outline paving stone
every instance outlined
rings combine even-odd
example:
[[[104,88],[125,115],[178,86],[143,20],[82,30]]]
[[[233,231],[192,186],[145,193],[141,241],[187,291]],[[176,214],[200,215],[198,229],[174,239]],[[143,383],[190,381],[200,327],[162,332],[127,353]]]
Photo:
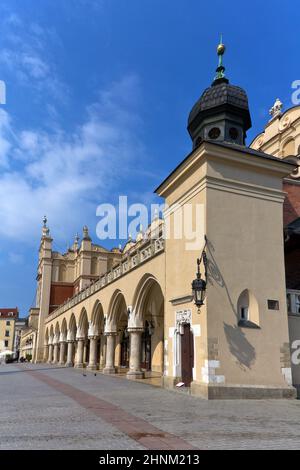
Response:
[[[298,449],[300,445],[300,400],[218,400],[208,401],[182,393],[178,393],[123,378],[89,373],[85,378],[80,370],[60,368],[53,366],[27,364],[23,366],[15,365],[0,365],[0,378],[1,401],[0,410],[0,449],[140,449],[155,445],[155,432],[166,444],[182,442],[199,449]],[[80,397],[80,391],[95,397],[100,401],[91,399],[92,407],[88,409],[56,389],[29,374],[27,370],[46,375],[51,379],[77,389]],[[140,434],[140,426],[145,421],[145,429],[155,427],[156,431],[143,436],[143,445],[128,435],[133,432],[135,424]],[[111,416],[99,407],[96,414],[92,409],[99,401],[108,403],[108,409],[112,409]],[[122,408],[122,422],[127,421],[123,433],[115,411],[116,407]]]

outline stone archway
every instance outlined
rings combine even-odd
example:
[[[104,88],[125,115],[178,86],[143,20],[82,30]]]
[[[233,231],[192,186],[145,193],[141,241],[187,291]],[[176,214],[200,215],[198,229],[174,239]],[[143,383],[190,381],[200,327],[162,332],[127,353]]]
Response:
[[[43,361],[46,362],[48,361],[49,353],[49,330],[47,326],[45,334],[44,347],[44,354]]]
[[[126,345],[124,341],[124,336],[126,335],[128,324],[128,307],[124,295],[120,290],[116,290],[112,297],[109,308],[109,313],[106,324],[105,333],[107,339],[106,358],[106,365],[103,371],[105,373],[115,373],[117,367],[126,367],[126,357],[129,357],[129,352],[124,349]]]
[[[131,346],[130,359],[131,363],[128,378],[133,378],[142,377],[145,371],[155,373],[162,375],[164,368],[163,359],[164,323],[164,298],[162,290],[156,278],[150,274],[145,274],[140,281],[135,292],[134,297],[132,314],[130,315],[129,330],[131,333]]]
[[[65,317],[62,322],[60,335],[59,342],[59,364],[64,366],[67,361],[67,323]]]
[[[77,333],[76,337],[77,341],[77,350],[75,366],[77,368],[83,368],[87,361],[88,363],[89,355],[88,332],[89,328],[88,317],[85,308],[83,308],[79,317]]]
[[[59,344],[60,338],[60,329],[59,324],[57,321],[55,328],[53,344],[53,359],[52,363],[54,364],[58,364],[59,360],[60,348],[60,342]]]
[[[50,330],[48,344],[48,363],[52,363],[53,359],[53,353],[54,343],[53,345],[54,339],[54,330],[53,325],[51,325]]]
[[[89,328],[88,334],[90,343],[90,353],[88,369],[95,370],[98,368],[103,369],[105,360],[105,345],[104,326],[105,322],[103,309],[101,303],[97,300],[93,308],[91,322]]]
[[[77,347],[76,340],[77,332],[77,328],[75,316],[72,312],[72,314],[69,323],[67,333],[67,358],[66,367],[72,367],[75,363],[75,359],[77,351],[76,352]]]

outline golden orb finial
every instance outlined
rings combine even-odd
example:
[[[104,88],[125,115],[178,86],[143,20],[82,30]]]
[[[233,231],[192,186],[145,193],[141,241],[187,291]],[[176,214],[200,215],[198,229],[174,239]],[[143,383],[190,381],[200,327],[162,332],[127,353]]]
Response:
[[[217,47],[217,53],[219,56],[224,54],[226,49],[224,44],[222,43],[220,43]]]
[[[225,52],[226,49],[224,43],[223,45],[222,37],[222,33],[220,36],[220,41],[218,46],[217,47],[217,52],[218,56],[222,56]]]

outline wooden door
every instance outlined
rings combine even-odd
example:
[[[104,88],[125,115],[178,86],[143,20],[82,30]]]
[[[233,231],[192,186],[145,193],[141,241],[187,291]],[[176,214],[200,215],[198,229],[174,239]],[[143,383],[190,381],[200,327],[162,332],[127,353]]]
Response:
[[[193,373],[192,368],[193,370],[194,361],[193,334],[190,329],[190,324],[183,324],[183,335],[181,335],[181,362],[182,378],[182,382],[184,382],[185,386],[189,387],[191,382],[193,379]]]

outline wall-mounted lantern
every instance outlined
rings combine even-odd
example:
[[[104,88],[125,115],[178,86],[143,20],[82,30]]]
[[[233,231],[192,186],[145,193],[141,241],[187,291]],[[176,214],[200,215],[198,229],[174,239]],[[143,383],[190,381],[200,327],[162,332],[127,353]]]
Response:
[[[193,280],[192,285],[192,289],[194,298],[194,302],[198,309],[199,312],[200,308],[204,303],[205,296],[206,292],[206,287],[207,283],[206,281],[207,273],[206,271],[207,261],[205,249],[206,244],[206,242],[202,252],[201,257],[197,259],[197,270],[196,279]],[[200,266],[202,259],[204,264],[205,270],[205,279],[201,278]],[[205,236],[205,240],[207,241],[206,238]]]

